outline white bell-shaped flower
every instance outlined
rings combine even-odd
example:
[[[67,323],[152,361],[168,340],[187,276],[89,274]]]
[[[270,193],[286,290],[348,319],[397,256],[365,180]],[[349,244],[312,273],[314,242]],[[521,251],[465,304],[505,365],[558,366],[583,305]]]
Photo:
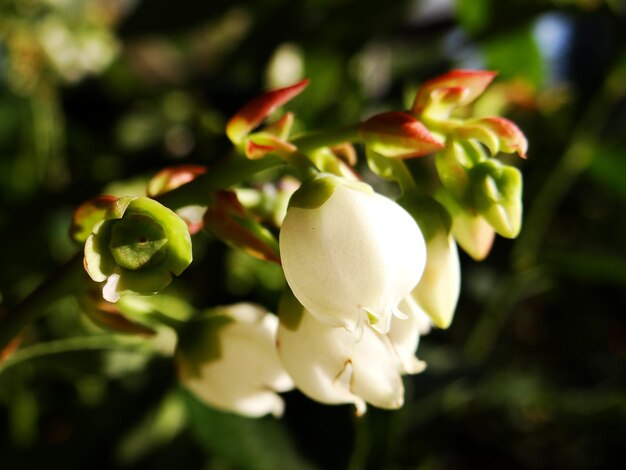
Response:
[[[459,297],[461,280],[459,259],[457,246],[452,236],[442,231],[432,237],[427,243],[427,261],[423,276],[420,282],[411,293],[412,300],[431,318],[434,325],[440,328],[448,328],[451,323]]]
[[[293,382],[284,369],[275,347],[275,340],[278,323],[277,317],[265,311],[262,307],[250,304],[236,304],[231,306],[218,308],[215,312],[200,320],[191,323],[188,331],[183,331],[176,355],[180,382],[198,398],[213,407],[251,417],[258,417],[270,413],[276,416],[282,415],[284,408],[283,399],[276,393],[293,389]]]
[[[367,319],[368,323],[380,332],[387,332],[393,315],[404,317],[398,309],[399,302],[417,285],[424,269],[426,254],[424,238],[414,219],[399,205],[387,198],[374,192],[371,187],[363,183],[348,182],[337,177],[323,176],[304,184],[293,196],[280,232],[280,248],[282,264],[287,281],[297,299],[319,320],[354,331]]]
[[[359,335],[340,327],[321,322],[307,311],[292,297],[286,296],[279,307],[281,321],[278,332],[277,347],[284,365],[297,387],[308,397],[325,404],[354,404],[359,415],[365,412],[367,403],[386,409],[396,409],[402,406],[404,399],[404,390],[401,374],[406,373],[416,373],[422,371],[425,365],[414,357],[417,344],[417,323],[411,320],[393,319],[391,330],[398,342],[394,343],[391,335],[382,335],[366,324]],[[400,326],[396,331],[395,322]]]

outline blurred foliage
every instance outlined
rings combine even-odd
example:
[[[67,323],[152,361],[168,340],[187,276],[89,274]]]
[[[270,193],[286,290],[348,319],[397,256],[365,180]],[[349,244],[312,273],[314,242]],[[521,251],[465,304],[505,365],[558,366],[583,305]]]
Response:
[[[253,421],[208,409],[179,389],[167,345],[104,333],[84,317],[74,299],[64,299],[24,334],[23,348],[0,368],[0,465],[3,469],[142,468],[234,469],[239,468],[417,468],[426,470],[482,468],[606,468],[624,454],[623,437],[626,432],[625,364],[626,240],[626,4],[619,0],[497,0],[299,1],[276,0],[199,2],[155,0],[3,0],[0,13],[0,313],[14,305],[75,251],[67,234],[74,206],[100,193],[130,194],[163,166],[180,162],[210,166],[231,152],[222,130],[231,114],[262,88],[290,83],[306,75],[312,85],[291,104],[299,130],[352,123],[380,110],[402,109],[419,83],[451,68],[488,68],[501,74],[476,107],[483,114],[506,114],[523,128],[531,145],[523,165],[525,218],[521,236],[515,241],[498,239],[491,255],[479,264],[463,256],[462,295],[452,327],[423,337],[418,354],[430,365],[425,373],[406,379],[406,405],[397,413],[372,409],[358,420],[348,406],[329,407],[314,403],[297,392],[287,393],[285,418]],[[179,279],[190,303],[199,309],[244,299],[274,306],[283,280],[275,268],[233,252],[206,234],[197,235],[193,266]]]

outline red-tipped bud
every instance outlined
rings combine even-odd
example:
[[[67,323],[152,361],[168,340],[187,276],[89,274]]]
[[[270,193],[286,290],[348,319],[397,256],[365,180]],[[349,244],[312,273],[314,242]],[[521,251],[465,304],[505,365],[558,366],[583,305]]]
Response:
[[[207,230],[211,230],[215,235],[230,245],[242,250],[255,257],[280,264],[278,244],[272,233],[259,223],[253,217],[238,200],[236,193],[224,190],[216,192],[214,196],[214,202],[207,210],[204,217],[204,225]]]
[[[363,141],[373,151],[386,157],[404,159],[422,156],[444,148],[444,145],[433,136],[424,125],[408,113],[392,111],[376,115],[361,124],[360,130]]]
[[[411,111],[413,114],[419,116],[432,104],[439,105],[443,105],[448,109],[469,104],[482,94],[495,77],[497,73],[488,71],[458,70],[454,70],[450,72],[434,78],[424,83],[418,91],[413,105]]]
[[[152,177],[148,184],[147,191],[148,196],[153,198],[189,182],[208,171],[206,167],[198,165],[180,165],[162,169],[162,170]]]
[[[266,92],[255,98],[249,102],[236,113],[229,121],[226,128],[226,133],[231,141],[238,146],[244,141],[245,137],[276,109],[284,104],[300,93],[308,84],[308,80],[305,79],[291,86]]]
[[[522,158],[526,158],[526,154],[528,147],[528,142],[524,134],[514,123],[507,119],[500,117],[485,117],[472,122],[487,129],[492,132],[497,136],[499,144],[499,150],[506,153],[516,153]]]

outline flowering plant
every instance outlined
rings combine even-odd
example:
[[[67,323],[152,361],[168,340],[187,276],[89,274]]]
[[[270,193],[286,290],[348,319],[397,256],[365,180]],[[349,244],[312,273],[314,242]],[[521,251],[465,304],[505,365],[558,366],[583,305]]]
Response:
[[[475,259],[486,257],[496,233],[512,239],[521,231],[522,183],[520,170],[495,158],[501,152],[526,156],[527,142],[522,132],[509,120],[499,117],[468,117],[468,109],[496,76],[493,72],[456,70],[422,84],[409,110],[382,112],[345,128],[294,134],[294,114],[276,112],[307,88],[308,80],[262,94],[242,107],[228,122],[225,133],[234,145],[236,156],[213,168],[187,165],[163,169],[148,183],[146,196],[99,196],[77,207],[71,229],[72,238],[85,247],[70,265],[78,265],[71,283],[55,282],[41,288],[12,315],[0,338],[4,347],[32,317],[32,311],[70,287],[76,287],[85,313],[100,326],[152,339],[165,329],[177,337],[177,345],[167,350],[175,355],[181,384],[206,404],[246,416],[281,415],[284,405],[278,394],[295,386],[312,399],[329,404],[351,403],[361,415],[369,405],[394,410],[404,403],[403,375],[419,373],[426,365],[415,356],[419,338],[433,327],[444,329],[451,325],[460,290],[461,274],[457,244]],[[244,253],[278,268],[287,285],[280,304],[266,307],[244,303],[222,306],[206,311],[186,307],[164,308],[146,299],[159,298],[175,277],[185,276],[202,233],[217,237],[237,252]],[[420,185],[407,159],[423,160],[430,182]],[[279,176],[261,185],[245,184],[249,178],[273,167]],[[365,183],[366,168],[357,161],[363,155],[372,174]],[[395,183],[396,192],[382,190],[384,181]]]

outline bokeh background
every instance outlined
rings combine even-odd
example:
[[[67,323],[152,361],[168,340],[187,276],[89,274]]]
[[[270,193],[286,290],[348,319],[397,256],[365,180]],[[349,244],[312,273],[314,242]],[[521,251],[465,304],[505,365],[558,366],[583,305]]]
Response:
[[[456,67],[498,70],[500,76],[476,105],[476,113],[502,114],[519,124],[531,142],[527,161],[517,161],[525,176],[524,227],[518,240],[497,239],[491,255],[479,263],[462,254],[462,293],[454,322],[448,331],[435,331],[421,339],[418,355],[430,365],[424,374],[406,378],[406,405],[398,412],[370,409],[364,418],[356,418],[350,406],[321,406],[295,391],[285,394],[286,412],[282,419],[250,420],[207,408],[179,388],[172,359],[131,341],[89,342],[99,332],[82,314],[74,298],[63,299],[25,333],[22,359],[0,369],[0,469],[146,468],[225,469],[600,469],[624,460],[626,427],[626,288],[626,4],[620,0],[308,0],[200,1],[180,0],[2,0],[0,10],[0,312],[14,305],[77,250],[66,236],[73,208],[101,192],[130,191],[166,165],[185,163],[211,165],[232,151],[223,131],[229,115],[262,89],[289,84],[306,75],[311,86],[290,105],[300,130],[348,124],[380,111],[405,108],[420,82]],[[208,235],[201,235],[193,265],[180,280],[181,297],[199,309],[247,299],[272,307],[284,281],[278,269],[232,251]]]

